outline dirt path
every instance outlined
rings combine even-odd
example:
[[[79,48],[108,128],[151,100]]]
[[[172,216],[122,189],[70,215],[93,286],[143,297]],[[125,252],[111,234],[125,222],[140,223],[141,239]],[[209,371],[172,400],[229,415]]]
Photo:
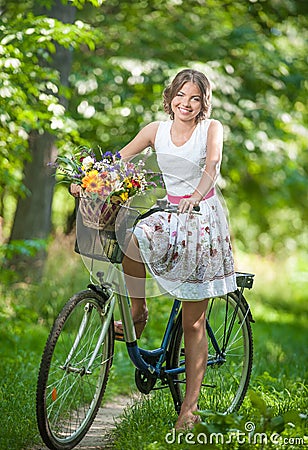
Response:
[[[82,450],[94,450],[112,449],[112,442],[109,434],[115,426],[115,421],[121,414],[126,406],[132,403],[134,400],[126,396],[118,396],[111,401],[106,403],[103,408],[100,408],[96,418],[86,436],[75,449]],[[31,449],[34,450],[49,450],[44,446],[37,446]]]
[[[124,409],[129,403],[130,399],[127,397],[121,397],[114,398],[111,402],[106,403],[103,408],[100,408],[96,418],[89,431],[85,437],[81,442],[76,448],[82,450],[105,449],[112,449],[112,444],[109,433],[114,429],[115,424],[115,420],[120,416]]]

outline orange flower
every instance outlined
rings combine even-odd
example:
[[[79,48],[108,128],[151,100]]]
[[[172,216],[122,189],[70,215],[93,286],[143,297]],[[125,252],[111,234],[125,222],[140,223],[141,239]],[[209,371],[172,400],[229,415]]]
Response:
[[[100,193],[103,189],[105,185],[104,181],[102,179],[99,174],[97,170],[92,170],[88,172],[88,173],[82,180],[82,188],[89,192],[96,193]]]

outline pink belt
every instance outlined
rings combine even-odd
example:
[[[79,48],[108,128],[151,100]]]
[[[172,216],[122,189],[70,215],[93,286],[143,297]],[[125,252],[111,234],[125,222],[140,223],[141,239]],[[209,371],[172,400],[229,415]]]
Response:
[[[192,195],[178,196],[172,196],[174,195],[167,194],[167,198],[170,203],[173,204],[179,204],[180,200],[184,198],[190,198],[191,196]],[[210,190],[205,197],[202,198],[202,200],[205,200],[210,198],[215,195],[215,191],[214,187],[210,189]]]

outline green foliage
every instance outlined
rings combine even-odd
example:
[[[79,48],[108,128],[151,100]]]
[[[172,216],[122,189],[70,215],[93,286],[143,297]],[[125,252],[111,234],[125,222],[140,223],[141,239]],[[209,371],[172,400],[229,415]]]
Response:
[[[40,253],[46,251],[48,242],[43,239],[33,239],[29,240],[27,239],[25,240],[12,240],[8,243],[0,245],[0,256],[1,278],[1,282],[9,285],[11,283],[18,279],[18,274],[13,271],[14,270],[8,268],[8,263],[13,259],[17,257],[26,257],[33,258],[38,257]],[[30,272],[30,268],[28,271]]]
[[[221,8],[214,2],[144,2],[109,2],[94,16],[88,11],[90,21],[96,26],[101,23],[105,32],[103,41],[98,46],[97,55],[91,55],[82,63],[76,60],[71,81],[76,90],[71,103],[79,114],[80,128],[85,130],[84,137],[116,150],[131,138],[143,124],[161,116],[161,91],[168,80],[180,67],[188,65],[206,71],[214,85],[214,116],[225,124],[226,137],[222,187],[228,200],[235,235],[245,248],[265,252],[281,249],[295,244],[290,235],[301,234],[305,216],[307,159],[304,155],[304,86],[304,71],[305,45],[298,29],[306,22],[297,3],[286,4],[279,11],[274,4],[234,2],[228,2]],[[286,215],[292,215],[291,230],[282,225]],[[105,55],[104,61],[99,57],[101,53]],[[297,113],[292,113],[295,104]],[[247,236],[247,222],[250,226]],[[280,16],[279,22],[274,18]]]
[[[11,360],[3,356],[3,352],[1,352],[2,365],[0,387],[1,409],[1,415],[5,420],[6,426],[0,437],[0,449],[10,448],[12,450],[17,450],[31,446],[37,437],[35,417],[33,413],[35,405],[34,405],[37,370],[37,353],[30,350],[24,351],[17,348],[19,346],[29,343],[27,338],[23,336],[23,344],[20,339],[16,339],[11,349],[11,353],[14,349],[14,358],[12,353],[11,356]],[[36,338],[41,339],[42,335],[37,334]]]
[[[0,276],[0,295],[2,300],[0,306],[0,356],[2,363],[0,369],[0,385],[1,415],[3,423],[3,428],[0,438],[0,449],[20,450],[22,448],[32,448],[36,442],[40,442],[35,415],[35,405],[36,385],[40,360],[47,337],[56,315],[68,299],[76,292],[85,288],[89,281],[89,275],[82,265],[79,255],[73,255],[74,238],[59,236],[50,243],[50,257],[47,262],[44,278],[39,285],[31,285],[24,282],[12,282],[13,274],[8,279],[8,274],[1,269]],[[108,389],[108,396],[131,392],[133,385],[133,369],[126,356],[126,364],[121,358],[125,348],[119,344],[118,351],[115,360],[116,366],[113,370],[110,389]],[[130,369],[130,375],[126,372]]]
[[[218,6],[215,0],[179,1],[88,1],[79,0],[71,3],[79,9],[75,24],[62,23],[58,20],[32,14],[32,0],[17,6],[9,1],[3,7],[0,44],[1,94],[6,100],[0,111],[1,128],[0,133],[0,199],[6,192],[21,193],[23,163],[27,157],[29,132],[33,129],[49,131],[57,136],[59,147],[64,153],[79,145],[118,150],[131,139],[144,124],[163,117],[161,95],[166,82],[182,67],[189,66],[203,70],[210,76],[214,90],[213,116],[224,123],[226,137],[221,185],[230,210],[234,233],[242,248],[263,252],[291,250],[304,244],[306,237],[303,225],[307,219],[307,160],[305,128],[307,124],[305,66],[307,27],[307,3],[303,1],[236,2],[229,0]],[[69,86],[62,86],[57,72],[46,65],[54,54],[58,44],[74,51],[74,62]],[[68,110],[64,109],[58,99],[63,95],[69,100]]]
[[[293,440],[298,439],[298,443],[305,443],[305,431],[307,423],[307,415],[298,413],[298,410],[290,410],[284,413],[280,414],[275,413],[274,409],[269,407],[266,402],[259,393],[251,390],[249,396],[251,407],[249,419],[238,413],[234,413],[225,415],[216,413],[211,411],[202,411],[200,414],[202,423],[196,426],[195,434],[202,433],[209,437],[215,437],[214,443],[223,441],[226,445],[220,445],[216,448],[230,448],[230,441],[235,443],[231,448],[236,448],[236,443],[240,443],[245,448],[250,448],[250,445],[255,445],[259,448],[277,448],[277,444],[281,446],[284,438],[288,439],[289,448],[296,448],[291,446]]]
[[[82,9],[87,2],[91,3],[93,6],[98,7],[102,5],[106,0],[70,0],[72,4],[72,5],[78,7],[76,8]],[[68,0],[66,0],[65,3],[67,3],[70,1]]]
[[[157,391],[154,395],[144,396],[135,401],[132,407],[126,409],[121,417],[121,422],[116,427],[114,447],[115,450],[122,450],[124,447],[126,450],[157,449],[162,450],[166,448],[166,444],[164,438],[165,434],[172,428],[173,424],[176,419],[176,415],[170,395],[166,392],[161,391]]]
[[[47,246],[47,241],[40,239],[34,240],[19,240],[11,241],[10,243],[2,245],[0,248],[0,256],[3,251],[6,258],[9,259],[16,255],[20,255],[35,256],[40,250],[45,250]]]
[[[123,420],[118,424],[115,436],[115,448],[140,449],[153,449],[178,448],[182,449],[197,448],[221,449],[256,448],[301,448],[303,439],[307,439],[307,403],[308,399],[307,380],[306,326],[308,315],[308,307],[305,298],[307,283],[306,275],[307,257],[303,255],[281,263],[250,256],[246,257],[238,253],[237,257],[239,266],[249,271],[253,267],[256,274],[254,288],[246,294],[255,320],[253,325],[254,353],[253,371],[250,386],[251,390],[239,412],[224,416],[211,411],[202,411],[203,423],[196,428],[196,432],[204,433],[209,437],[209,433],[223,433],[225,443],[217,445],[215,440],[207,448],[204,444],[197,446],[196,435],[189,438],[190,443],[185,442],[185,435],[180,438],[180,442],[166,445],[165,436],[171,431],[176,419],[171,398],[165,393],[156,393],[132,408],[126,410]],[[166,319],[168,304],[160,299],[153,299],[149,302],[150,310],[150,320],[142,339],[143,346],[159,345],[159,336],[162,332],[163,324]],[[267,435],[268,447],[260,442],[262,433]],[[238,435],[244,441],[241,445],[236,440]],[[253,423],[250,434],[245,427],[251,427],[250,423]],[[285,444],[278,447],[277,441]],[[252,443],[255,438],[255,444],[248,443],[250,438]],[[191,440],[196,440],[196,444],[192,445]],[[270,439],[274,432],[272,443]],[[164,415],[160,411],[167,411]],[[231,442],[227,443],[228,436]]]
[[[60,101],[60,95],[69,96],[69,90],[61,85],[59,73],[49,65],[58,45],[72,50],[82,45],[93,51],[96,34],[88,25],[80,20],[72,24],[63,23],[56,19],[43,16],[35,16],[32,12],[20,7],[20,11],[11,11],[9,2],[3,13],[2,20],[0,24],[0,96],[4,99],[0,107],[0,119],[1,123],[0,132],[0,198],[9,192],[23,194],[22,176],[23,162],[29,158],[28,149],[28,141],[31,131],[36,130],[40,133],[47,131],[57,135],[58,139],[62,138],[68,140],[75,134],[77,126],[66,112]],[[1,207],[0,214],[4,214]]]
[[[171,399],[168,394],[159,392],[136,401],[132,407],[128,407],[124,412],[114,434],[115,438],[114,449],[126,448],[128,450],[150,450],[154,449],[161,450],[166,448],[187,450],[191,448],[204,449],[236,449],[241,448],[246,449],[255,448],[259,449],[268,448],[288,448],[295,449],[299,448],[307,443],[306,429],[308,418],[306,414],[300,412],[296,409],[277,414],[274,409],[269,407],[260,394],[250,390],[245,412],[235,412],[231,414],[224,414],[207,411],[200,411],[201,423],[197,424],[194,429],[188,432],[176,432],[173,427],[176,418]],[[305,393],[307,398],[307,389]]]
[[[246,293],[256,322],[253,326],[255,356],[251,383],[252,395],[251,400],[247,397],[238,415],[228,416],[229,426],[241,431],[245,423],[251,421],[256,425],[256,432],[263,430],[270,432],[272,426],[285,426],[284,431],[279,432],[282,437],[304,436],[304,418],[298,415],[306,413],[307,400],[306,327],[308,315],[308,305],[305,298],[306,286],[305,281],[306,255],[276,265],[269,260],[238,255],[239,262],[242,268],[255,269],[257,274],[254,289]],[[0,276],[0,293],[2,301],[0,307],[0,356],[1,360],[0,373],[1,416],[3,428],[0,440],[0,448],[16,449],[31,447],[39,441],[36,424],[34,403],[38,367],[47,335],[58,312],[68,298],[74,293],[85,288],[89,279],[89,274],[82,265],[79,255],[73,255],[74,236],[68,237],[57,235],[49,245],[49,256],[43,281],[35,286],[22,282],[9,284],[2,270]],[[165,435],[172,429],[176,416],[170,395],[164,390],[148,397],[127,411],[117,429],[115,448],[124,449],[166,449]],[[134,391],[134,368],[128,358],[125,344],[117,342],[113,366],[107,389],[107,399],[111,398],[117,394],[129,394]],[[149,322],[143,334],[141,343],[144,348],[159,346],[171,301],[160,298],[150,298],[148,304],[150,312]],[[279,269],[279,280],[275,280],[277,265]],[[171,443],[169,448],[185,448]],[[214,424],[223,418],[215,416]],[[208,415],[206,422],[210,422],[210,413],[203,413]]]

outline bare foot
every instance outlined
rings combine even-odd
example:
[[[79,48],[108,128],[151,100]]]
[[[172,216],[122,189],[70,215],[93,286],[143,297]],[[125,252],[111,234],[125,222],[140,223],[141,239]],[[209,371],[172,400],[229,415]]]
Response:
[[[194,426],[201,421],[200,416],[193,413],[193,412],[189,412],[184,414],[180,414],[177,421],[175,425],[175,429],[178,431],[183,430],[189,430],[193,429]]]

